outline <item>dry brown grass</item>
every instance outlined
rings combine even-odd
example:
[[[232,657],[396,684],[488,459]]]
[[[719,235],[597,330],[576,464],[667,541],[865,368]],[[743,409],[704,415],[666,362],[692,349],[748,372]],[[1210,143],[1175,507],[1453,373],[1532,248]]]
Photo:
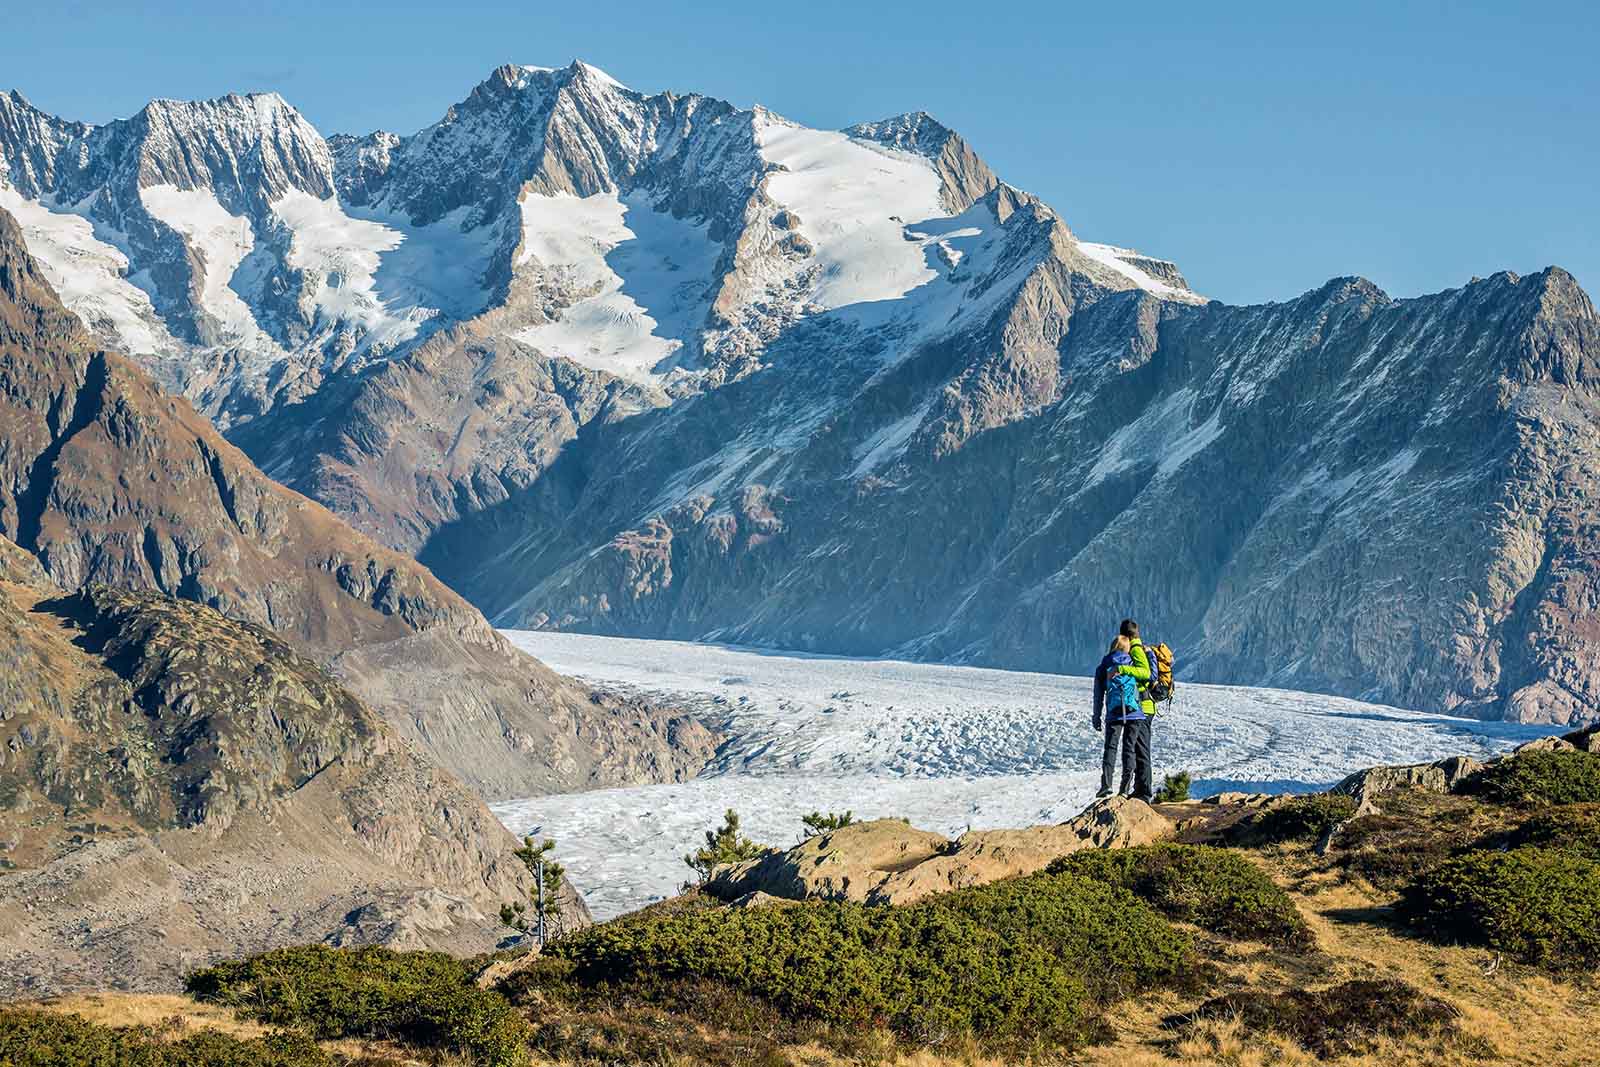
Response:
[[[174,994],[105,993],[72,994],[27,1003],[23,1006],[76,1015],[99,1025],[115,1027],[146,1026],[170,1040],[201,1030],[219,1031],[245,1040],[268,1034],[272,1028],[235,1016],[230,1009]],[[327,1053],[352,1065],[399,1067],[471,1067],[468,1061],[454,1057],[432,1054],[421,1060],[414,1053],[390,1042],[344,1039],[318,1043]]]

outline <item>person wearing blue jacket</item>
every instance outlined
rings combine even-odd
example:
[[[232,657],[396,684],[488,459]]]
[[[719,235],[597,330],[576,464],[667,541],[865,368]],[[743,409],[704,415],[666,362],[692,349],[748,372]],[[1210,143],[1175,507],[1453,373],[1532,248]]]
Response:
[[[1112,795],[1113,776],[1119,761],[1121,765],[1121,793],[1149,800],[1152,792],[1148,742],[1141,750],[1139,742],[1147,718],[1138,695],[1137,681],[1131,672],[1134,662],[1130,654],[1131,639],[1120,633],[1095,671],[1094,680],[1093,725],[1097,731],[1104,730],[1104,742],[1101,785],[1097,797],[1102,798]]]

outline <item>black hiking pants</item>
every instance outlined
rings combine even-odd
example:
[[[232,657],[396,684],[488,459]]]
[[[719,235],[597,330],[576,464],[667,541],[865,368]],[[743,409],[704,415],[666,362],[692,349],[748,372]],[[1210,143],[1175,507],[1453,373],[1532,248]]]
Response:
[[[1153,777],[1151,757],[1151,721],[1147,719],[1125,722],[1106,721],[1102,768],[1101,792],[1110,792],[1119,763],[1121,768],[1120,793],[1137,797],[1147,801],[1153,797]]]

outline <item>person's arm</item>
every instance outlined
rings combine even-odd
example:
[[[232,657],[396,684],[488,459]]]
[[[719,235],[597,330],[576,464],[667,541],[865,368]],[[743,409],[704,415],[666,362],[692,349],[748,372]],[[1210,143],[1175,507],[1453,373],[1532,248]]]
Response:
[[[1106,671],[1103,664],[1097,667],[1094,674],[1093,695],[1093,709],[1092,722],[1096,730],[1101,728],[1106,688]]]
[[[1152,676],[1150,663],[1142,642],[1134,642],[1130,650],[1130,656],[1134,662],[1130,665],[1120,665],[1119,673],[1133,676],[1137,682],[1149,682]]]

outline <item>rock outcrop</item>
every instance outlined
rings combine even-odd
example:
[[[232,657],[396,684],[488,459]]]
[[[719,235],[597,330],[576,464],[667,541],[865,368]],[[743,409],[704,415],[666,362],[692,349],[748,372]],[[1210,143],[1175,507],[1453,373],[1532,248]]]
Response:
[[[211,608],[152,592],[130,593],[96,585],[71,594],[49,585],[29,555],[0,538],[0,895],[0,997],[54,993],[77,988],[168,989],[178,987],[185,971],[220,957],[310,940],[483,951],[503,937],[497,908],[526,894],[527,874],[511,853],[517,843],[471,791],[420,753],[319,666],[265,628],[230,620]],[[574,922],[587,917],[576,894],[568,894]]]
[[[0,532],[31,553],[54,581],[69,590],[96,584],[157,591],[212,606],[229,617],[270,627],[305,654],[337,664],[341,679],[450,770],[491,798],[636,780],[634,772],[677,777],[697,771],[712,743],[664,712],[595,701],[587,689],[559,676],[505,642],[476,610],[417,563],[354,532],[324,508],[272,482],[184,401],[163,393],[140,367],[100,347],[57,299],[8,214],[0,212],[0,497]]]
[[[833,899],[876,904],[904,904],[927,896],[1037,872],[1061,856],[1088,848],[1120,848],[1150,844],[1173,835],[1174,824],[1143,802],[1117,797],[1094,803],[1077,817],[1055,826],[970,831],[953,840],[894,819],[852,824],[747,862],[717,869],[705,890],[726,901],[760,901],[761,895],[782,900]]]
[[[1416,789],[1440,794],[1453,792],[1459,784],[1485,766],[1482,762],[1466,756],[1454,756],[1427,764],[1375,766],[1350,774],[1329,791],[1354,797],[1359,809],[1366,809],[1376,799],[1386,794],[1408,789]]]

